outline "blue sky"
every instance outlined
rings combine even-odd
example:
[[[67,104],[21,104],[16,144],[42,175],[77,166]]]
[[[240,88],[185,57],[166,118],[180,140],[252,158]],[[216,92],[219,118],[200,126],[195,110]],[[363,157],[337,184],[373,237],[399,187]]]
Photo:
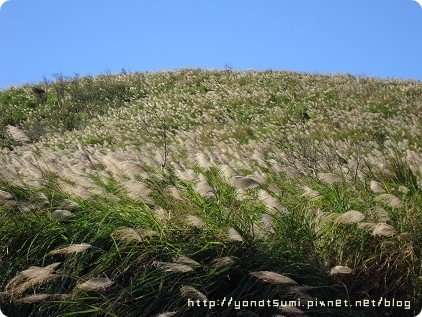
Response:
[[[227,64],[234,69],[287,70],[326,73],[346,73],[358,75],[422,80],[422,8],[413,0],[356,0],[352,1],[324,0],[153,0],[148,1],[134,0],[111,1],[107,0],[10,0],[3,5],[0,11],[0,88],[31,82],[36,82],[57,72],[66,76],[74,74],[91,75],[107,72],[118,72],[123,68],[129,71],[149,71],[196,67],[211,69],[223,69]]]

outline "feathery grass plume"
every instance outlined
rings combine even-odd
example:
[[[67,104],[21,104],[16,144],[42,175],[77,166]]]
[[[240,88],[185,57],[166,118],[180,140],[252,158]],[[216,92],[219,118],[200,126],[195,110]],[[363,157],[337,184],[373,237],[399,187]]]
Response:
[[[9,281],[5,287],[6,291],[10,288],[12,288],[28,279],[31,279],[39,275],[43,275],[53,273],[61,264],[61,262],[57,262],[44,267],[36,267],[38,266],[31,267],[21,272]]]
[[[283,171],[283,166],[275,160],[273,159],[269,159],[268,162],[270,165],[274,172],[278,173]]]
[[[167,272],[184,273],[190,272],[194,270],[193,269],[192,266],[185,264],[169,262],[163,262],[157,261],[153,263],[155,264],[154,265],[163,270]]]
[[[185,169],[187,170],[176,170],[176,176],[180,179],[184,181],[194,181],[198,180],[198,176],[194,170],[190,169]]]
[[[305,312],[298,308],[294,306],[287,305],[283,305],[278,308],[284,314],[282,316],[286,316],[285,314],[287,314],[287,316],[303,317],[309,316],[305,313]]]
[[[168,188],[169,191],[171,196],[176,199],[180,201],[184,201],[185,200],[181,195],[177,187],[173,186],[172,186]]]
[[[195,189],[202,197],[211,197],[215,195],[215,189],[205,180],[201,180],[203,181],[200,181],[196,184]]]
[[[133,200],[138,201],[144,202],[149,204],[153,204],[153,201],[147,196],[151,193],[151,189],[145,184],[139,181],[133,180],[129,180],[125,182],[124,183],[124,187],[126,191],[128,197]]]
[[[405,186],[401,185],[398,187],[398,191],[404,194],[406,194],[410,191],[409,188],[408,188]]]
[[[158,208],[153,210],[152,213],[157,220],[157,221],[161,222],[165,222],[163,223],[170,221],[172,217],[172,215],[171,211],[168,211],[160,207]]]
[[[264,213],[261,217],[261,224],[264,229],[271,233],[274,233],[274,229],[273,220],[274,220],[273,216]]]
[[[315,223],[316,229],[320,229],[323,225],[327,224],[334,223],[338,216],[338,214],[333,212],[322,212],[319,210],[318,209],[315,219]]]
[[[240,176],[234,176],[229,179],[228,183],[232,186],[238,189],[243,189],[243,190],[251,188],[256,188],[254,187],[260,186],[259,182],[252,178]]]
[[[327,185],[331,185],[335,183],[341,182],[341,177],[333,173],[322,173],[322,172],[317,174],[318,179],[322,182]]]
[[[393,208],[399,208],[403,206],[403,204],[401,200],[397,197],[391,194],[382,194],[378,196],[377,195],[376,200],[381,202],[387,206]]]
[[[265,231],[255,223],[254,222],[252,228],[251,232],[255,238],[260,239],[264,239],[266,235],[269,233]]]
[[[377,236],[390,237],[396,234],[397,232],[395,228],[385,223],[377,223],[373,229],[372,234],[373,236]]]
[[[145,166],[154,167],[158,167],[159,165],[162,161],[156,161],[154,158],[146,156],[144,156],[140,158],[141,160],[145,165]]]
[[[3,163],[0,169],[0,178],[4,180],[9,180],[10,184],[16,186],[21,186],[19,187],[25,186],[25,182],[19,174],[16,166],[12,167],[7,166]],[[1,156],[1,147],[0,149],[0,158]]]
[[[186,215],[186,221],[188,225],[197,228],[204,228],[205,226],[205,222],[203,220],[196,216],[192,215],[188,215],[187,217]]]
[[[66,182],[60,181],[59,180],[59,185],[62,191],[70,195],[79,197],[87,199],[91,197],[92,195],[89,188],[80,185],[76,186],[74,186]],[[80,183],[76,182],[74,183],[78,184]]]
[[[173,316],[177,314],[177,311],[169,311],[171,312],[167,312],[161,313],[157,315],[154,316],[156,317],[169,317]]]
[[[59,221],[65,221],[69,220],[74,217],[74,214],[72,212],[65,210],[56,210],[51,213],[51,217]]]
[[[7,200],[12,200],[14,197],[11,193],[1,190],[0,191],[0,202],[3,202]]]
[[[311,200],[319,199],[321,197],[320,193],[314,190],[307,186],[302,186],[304,193],[300,196],[307,198]]]
[[[201,266],[201,264],[194,260],[188,257],[181,255],[179,255],[174,257],[173,256],[172,261],[175,263],[183,264],[191,266],[192,268],[196,268]]]
[[[27,296],[18,299],[14,301],[15,303],[22,304],[31,304],[40,302],[45,300],[51,297],[53,295],[49,294],[35,294]]]
[[[11,139],[12,138],[15,141],[21,143],[26,143],[30,142],[30,140],[28,136],[22,131],[18,128],[14,126],[8,125],[7,124],[6,130],[7,128],[7,133]]]
[[[24,201],[20,201],[18,202],[17,202],[16,206],[20,212],[28,212],[33,211],[37,209],[37,206]]]
[[[122,171],[123,175],[134,180],[135,176],[140,176],[143,178],[149,178],[149,176],[143,165],[137,162],[131,161],[123,161],[118,165],[120,170]]]
[[[31,267],[28,269],[23,271],[9,281],[5,287],[5,290],[13,296],[17,296],[24,293],[27,290],[33,287],[38,285],[47,283],[61,276],[53,273],[61,263],[54,263],[45,267]]]
[[[235,262],[232,257],[227,256],[225,257],[221,257],[215,258],[212,262],[212,267],[216,269],[217,269],[230,266],[235,264]]]
[[[243,189],[237,188],[236,191],[236,199],[240,201],[243,201],[249,198],[250,196],[247,192],[247,191]]]
[[[198,300],[202,301],[207,300],[207,296],[195,288],[191,286],[187,285],[185,285],[180,288],[180,292],[182,296],[182,297],[194,300]]]
[[[115,230],[112,234],[112,236],[115,240],[127,242],[127,243],[134,242],[142,242],[143,240],[140,235],[135,229],[129,228],[122,228]]]
[[[374,180],[371,180],[370,184],[370,188],[373,193],[385,193],[385,190],[384,187],[381,185],[382,184]]]
[[[273,284],[297,284],[297,282],[290,278],[284,275],[275,272],[269,271],[254,271],[249,274],[263,281]]]
[[[281,204],[272,196],[266,191],[262,189],[260,189],[258,195],[258,199],[261,200],[270,211],[275,209],[277,211],[283,214],[287,212],[287,209]]]
[[[255,234],[257,238],[264,238],[266,235],[275,233],[275,228],[273,224],[273,220],[274,220],[273,216],[265,213],[263,213],[261,217],[260,223],[260,227],[254,223],[253,226],[253,231]]]
[[[226,164],[222,164],[219,168],[225,179],[228,180],[232,177],[236,175],[237,173],[230,165]]]
[[[114,283],[109,278],[95,277],[96,278],[91,278],[84,282],[76,285],[76,289],[88,292],[91,291],[101,291],[105,290],[110,287]]]
[[[11,209],[12,208],[17,207],[21,207],[22,205],[22,203],[11,199],[9,200],[1,200],[0,198],[0,206]]]
[[[102,199],[106,200],[104,201],[113,202],[120,202],[121,200],[121,198],[112,193],[106,193],[106,192],[101,195]]]
[[[358,211],[354,210],[351,210],[339,215],[335,221],[335,222],[341,224],[353,224],[361,222],[365,219],[365,215]]]
[[[379,223],[384,223],[390,220],[390,219],[389,215],[387,211],[381,207],[378,206],[374,208],[372,212],[372,216],[375,221]]]
[[[267,180],[264,175],[260,172],[258,171],[254,171],[252,175],[248,175],[247,177],[255,180],[261,185],[267,184]]]
[[[336,266],[330,269],[330,275],[345,274],[350,274],[352,273],[352,269],[346,266]]]
[[[269,190],[275,194],[279,196],[282,196],[283,195],[283,191],[277,186],[273,184],[270,184],[268,187]]]
[[[118,178],[119,178],[121,174],[120,171],[119,167],[120,161],[114,157],[113,153],[109,152],[111,153],[105,154],[107,155],[102,156],[100,161],[106,171],[110,173],[114,176]]]
[[[136,231],[142,239],[151,237],[160,235],[154,230],[150,229],[138,228]]]
[[[232,227],[229,227],[227,231],[228,239],[231,241],[240,242],[244,242],[244,238],[242,236],[237,230]]]
[[[212,165],[209,158],[206,154],[200,152],[195,154],[195,160],[198,165],[199,166],[204,169],[207,169],[211,167]]]
[[[77,203],[72,200],[68,199],[64,199],[61,203],[61,208],[65,208],[64,209],[69,211],[73,211],[77,210],[80,207],[78,203]]]
[[[71,254],[80,253],[92,248],[92,245],[91,245],[87,243],[83,243],[79,244],[71,244],[67,246],[55,249],[48,253],[51,255],[55,255],[60,254],[64,255]]]

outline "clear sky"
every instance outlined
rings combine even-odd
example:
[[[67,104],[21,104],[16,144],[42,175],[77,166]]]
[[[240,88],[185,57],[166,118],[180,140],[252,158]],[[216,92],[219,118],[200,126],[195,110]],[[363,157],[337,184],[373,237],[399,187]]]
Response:
[[[11,0],[3,4],[0,10],[0,88],[31,82],[41,81],[45,77],[50,78],[55,73],[67,76],[72,74],[91,75],[107,72],[118,72],[123,68],[129,71],[143,71],[166,70],[190,67],[196,68],[219,69],[229,66],[236,70],[252,69],[263,70],[268,69],[302,71],[322,73],[346,73],[358,75],[422,80],[422,8],[412,0],[189,0],[123,0],[119,1],[97,0]]]

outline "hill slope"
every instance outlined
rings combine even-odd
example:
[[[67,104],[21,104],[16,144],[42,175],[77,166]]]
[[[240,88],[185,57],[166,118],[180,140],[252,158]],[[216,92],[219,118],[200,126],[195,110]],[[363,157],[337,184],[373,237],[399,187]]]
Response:
[[[417,82],[386,81],[348,76],[324,76],[279,72],[248,72],[181,70],[169,72],[106,75],[93,78],[58,78],[53,82],[14,88],[0,92],[0,165],[0,267],[1,307],[9,316],[153,316],[173,312],[178,316],[274,316],[296,308],[280,308],[280,302],[267,303],[262,307],[236,307],[226,302],[215,307],[189,307],[189,300],[256,300],[295,301],[308,316],[380,316],[386,312],[396,316],[413,316],[421,309],[422,273],[421,262],[422,228],[422,84]],[[377,305],[368,307],[322,307],[319,303],[337,299],[351,303],[365,299],[375,300]],[[382,302],[380,298],[399,301],[402,307]]]

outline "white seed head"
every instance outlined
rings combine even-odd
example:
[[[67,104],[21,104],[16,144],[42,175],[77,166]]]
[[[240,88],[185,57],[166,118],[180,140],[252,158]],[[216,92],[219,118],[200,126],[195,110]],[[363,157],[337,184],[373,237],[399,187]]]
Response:
[[[272,284],[297,284],[297,282],[290,278],[284,275],[275,272],[269,271],[257,271],[249,273],[253,276],[259,279]]]
[[[260,184],[260,183],[254,179],[252,178],[240,176],[234,176],[229,179],[229,184],[234,187],[238,189],[245,189],[254,188],[261,185]]]
[[[345,274],[350,274],[352,273],[352,269],[346,266],[334,266],[330,271],[330,275]]]
[[[384,187],[378,182],[374,180],[371,180],[370,184],[370,188],[373,193],[384,193],[385,191]]]
[[[396,234],[397,232],[395,228],[385,223],[377,223],[373,229],[372,234],[373,236],[377,236],[390,237]]]
[[[84,291],[101,291],[105,290],[110,287],[113,283],[109,278],[95,277],[96,278],[91,278],[84,282],[76,285],[76,289],[78,289]]]
[[[211,197],[215,195],[215,190],[206,180],[202,180],[196,184],[195,190],[203,197]]]
[[[203,228],[205,225],[204,221],[198,217],[193,215],[188,215],[186,218],[186,220],[189,226],[195,227],[198,228]]]
[[[14,197],[11,193],[1,190],[0,191],[0,202],[8,200],[12,200]]]
[[[21,143],[26,143],[30,142],[30,140],[26,134],[18,128],[10,125],[9,125],[6,127],[8,135],[15,141]]]
[[[405,187],[407,186],[402,186],[402,185],[398,187],[398,191],[405,194],[409,192],[410,191],[409,188]]]
[[[51,297],[53,295],[49,294],[33,294],[35,295],[31,295],[20,298],[14,301],[15,303],[22,304],[31,304],[41,302]]]
[[[270,211],[275,210],[283,214],[287,212],[287,209],[272,196],[266,191],[262,189],[262,190],[259,191],[258,195],[258,199],[262,201]]]
[[[234,264],[235,264],[235,262],[232,258],[227,256],[228,257],[221,257],[217,258],[212,261],[212,266],[217,269],[220,268],[230,266]]]
[[[184,273],[190,272],[193,271],[193,270],[192,266],[185,264],[169,262],[160,262],[158,261],[154,263],[154,264],[161,269],[167,272]]]
[[[191,286],[185,285],[180,288],[180,292],[183,297],[188,298],[195,300],[199,300],[202,301],[207,300],[207,296],[195,288]]]
[[[172,259],[174,263],[185,264],[190,266],[193,268],[200,267],[201,265],[201,264],[194,260],[188,257],[182,255],[178,255],[178,256],[173,257],[173,259]]]
[[[227,231],[229,240],[237,242],[244,242],[244,239],[239,232],[235,229],[231,227],[230,229],[229,227]]]
[[[382,194],[378,196],[377,195],[376,199],[389,207],[394,208],[399,208],[403,206],[403,204],[401,200],[397,197],[391,194]]]
[[[79,204],[69,199],[64,199],[61,203],[61,207],[65,209],[66,210],[70,211],[74,211],[79,208]]]
[[[55,249],[49,253],[50,255],[63,254],[74,254],[83,252],[93,247],[91,245],[87,243],[82,243],[80,244],[71,244],[67,246]]]
[[[350,224],[362,222],[365,218],[365,215],[358,211],[354,210],[350,210],[340,215],[336,220],[337,223],[346,224]]]
[[[56,210],[51,213],[52,218],[53,218],[60,221],[64,221],[69,220],[74,217],[74,214],[72,212],[65,210]]]
[[[314,190],[307,186],[304,186],[302,187],[304,191],[302,195],[302,197],[304,197],[313,200],[317,199],[321,197],[320,193]]]
[[[317,175],[320,181],[328,185],[331,185],[338,182],[341,182],[341,177],[333,173],[318,173]]]
[[[118,240],[119,241],[123,241],[128,243],[131,242],[142,242],[143,240],[138,231],[132,228],[121,228],[116,230],[115,230],[112,235],[114,239]]]

